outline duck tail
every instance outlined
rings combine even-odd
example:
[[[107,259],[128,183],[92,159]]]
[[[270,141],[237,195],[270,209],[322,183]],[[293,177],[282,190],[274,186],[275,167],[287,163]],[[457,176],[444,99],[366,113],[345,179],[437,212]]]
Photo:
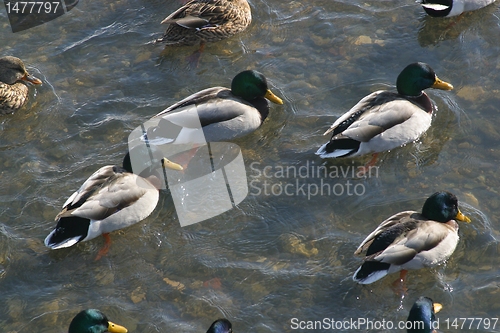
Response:
[[[360,146],[360,142],[355,140],[349,139],[344,139],[340,140],[332,140],[325,144],[324,144],[317,150],[316,155],[318,155],[322,158],[331,158],[346,157],[351,155],[357,152]]]
[[[174,142],[178,139],[181,132],[184,128],[183,126],[174,123],[168,119],[163,118],[159,121],[158,126],[151,127],[147,129],[147,140],[151,143],[156,145],[169,144]]]
[[[382,278],[388,274],[389,269],[391,265],[387,263],[383,263],[374,261],[367,261],[357,269],[353,276],[354,281],[360,284],[370,284]]]
[[[66,217],[61,217],[58,221],[57,225],[51,233],[44,239],[44,245],[52,249],[56,249],[69,247],[85,239],[87,236],[90,225],[90,220],[85,218],[74,216],[70,216]]]

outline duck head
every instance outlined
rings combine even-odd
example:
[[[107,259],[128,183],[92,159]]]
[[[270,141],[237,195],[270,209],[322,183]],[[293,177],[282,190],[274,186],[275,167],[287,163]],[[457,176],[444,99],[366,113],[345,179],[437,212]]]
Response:
[[[214,321],[210,327],[207,331],[207,333],[232,333],[232,325],[230,321],[226,319],[219,319],[215,321]]]
[[[40,84],[43,82],[35,77],[30,75],[27,71],[23,62],[18,58],[10,56],[6,56],[1,58],[0,59],[0,82],[3,82],[9,85],[12,85],[18,82],[29,82],[33,84]]]
[[[232,81],[231,88],[231,92],[236,96],[240,97],[249,102],[250,102],[259,97],[263,97],[274,103],[282,105],[283,103],[282,99],[276,96],[268,87],[267,81],[264,75],[254,70],[247,70],[241,72],[234,77]]]
[[[119,333],[127,333],[128,331],[125,327],[121,326],[109,321],[105,315],[101,311],[94,309],[89,309],[82,311],[75,316],[71,322],[67,333],[102,333],[106,332]]]
[[[428,64],[420,62],[416,62],[409,65],[399,74],[396,85],[399,94],[407,96],[420,96],[423,90],[430,88],[434,88],[444,90],[452,90],[453,86],[449,83],[443,81],[439,79],[433,69]]]
[[[422,209],[422,215],[427,218],[436,221],[444,223],[454,219],[468,223],[472,221],[466,216],[461,213],[458,207],[458,200],[456,196],[449,192],[443,191],[441,192],[437,192],[432,195],[426,200]]]
[[[435,312],[436,314],[442,309],[442,305],[438,303],[434,303],[431,298],[425,297],[420,297],[414,304],[411,309],[409,315],[407,319],[407,332],[412,333],[429,333],[433,331],[434,322],[436,322]]]

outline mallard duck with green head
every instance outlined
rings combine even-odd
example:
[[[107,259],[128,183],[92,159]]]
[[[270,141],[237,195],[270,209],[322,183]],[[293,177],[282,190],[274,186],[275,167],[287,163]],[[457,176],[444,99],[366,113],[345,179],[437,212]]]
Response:
[[[151,162],[150,168],[144,172],[144,177],[132,173],[132,163],[128,152],[123,161],[123,166],[111,165],[102,167],[90,176],[77,191],[72,194],[65,202],[62,210],[55,218],[57,225],[46,238],[44,242],[46,246],[52,249],[66,248],[81,242],[93,239],[101,235],[105,237],[105,245],[98,255],[97,259],[108,252],[110,242],[109,233],[113,231],[127,227],[139,222],[151,214],[157,205],[162,176],[158,171],[165,167],[181,171],[181,166],[166,159],[157,162]]]
[[[439,303],[434,303],[432,299],[427,297],[421,296],[423,297],[419,297],[413,305],[409,313],[406,324],[407,330],[408,333],[425,333],[438,332],[434,329],[436,326],[437,321],[435,314],[439,312],[442,308],[442,305]]]
[[[448,90],[454,89],[452,85],[439,79],[432,68],[425,63],[417,62],[409,65],[399,74],[396,84],[397,92],[381,90],[372,93],[361,100],[352,108],[334,122],[324,135],[332,133],[330,141],[323,145],[317,150],[316,154],[323,158],[353,157],[386,151],[405,145],[418,139],[427,131],[431,124],[433,109],[432,101],[423,90],[429,88]]]
[[[75,316],[71,322],[67,333],[102,333],[106,332],[119,333],[127,333],[128,331],[125,327],[121,326],[110,321],[108,319],[102,312],[96,309],[88,309],[82,311]]]
[[[152,118],[161,118],[157,126],[148,130],[148,137],[155,144],[198,144],[202,145],[208,142],[216,142],[229,141],[241,137],[258,129],[269,114],[269,105],[267,100],[277,104],[283,104],[282,100],[273,93],[268,87],[267,81],[264,75],[254,70],[245,70],[236,75],[232,81],[230,89],[225,87],[216,87],[208,88],[191,95],[169,107]],[[196,119],[193,120],[192,115],[197,115]],[[153,138],[158,138],[156,142]]]
[[[220,319],[218,319],[212,323],[208,330],[207,329],[207,333],[231,333],[233,332],[232,327],[232,325],[230,321],[224,318]]]
[[[5,114],[12,113],[21,108],[26,102],[28,98],[28,87],[26,83],[30,83],[38,85],[42,83],[42,81],[28,73],[22,60],[18,58],[10,56],[5,56],[0,58],[0,114]]]
[[[156,42],[163,42],[169,45],[191,45],[202,44],[206,42],[213,42],[221,40],[231,36],[244,30],[248,27],[252,19],[250,6],[246,0],[191,0],[168,16],[160,24],[168,24],[167,30],[162,37],[156,40]]]
[[[436,266],[446,261],[454,252],[459,240],[458,231],[459,227],[457,221],[471,222],[469,218],[463,215],[458,208],[458,198],[450,192],[436,192],[425,201],[421,213],[414,211],[406,211],[395,214],[384,221],[370,234],[363,241],[356,251],[355,255],[364,254],[364,262],[356,271],[353,276],[353,280],[361,284],[370,284],[389,274],[401,271],[401,277],[403,281],[407,270]]]

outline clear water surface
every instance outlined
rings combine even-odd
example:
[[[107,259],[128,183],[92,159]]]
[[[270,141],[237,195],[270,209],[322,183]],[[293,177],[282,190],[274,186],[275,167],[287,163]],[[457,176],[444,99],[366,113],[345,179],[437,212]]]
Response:
[[[443,304],[440,331],[462,331],[444,323],[461,317],[494,318],[500,315],[499,221],[500,99],[500,25],[498,4],[452,19],[429,19],[414,1],[331,0],[303,1],[250,0],[254,19],[250,29],[228,40],[208,45],[197,68],[189,68],[185,58],[196,49],[187,47],[166,50],[151,43],[165,28],[158,23],[182,3],[177,0],[124,0],[116,1],[82,1],[67,14],[42,26],[12,34],[4,9],[0,5],[0,54],[22,57],[31,72],[43,80],[43,85],[31,90],[30,104],[15,114],[0,117],[0,328],[4,332],[64,332],[73,316],[83,308],[98,307],[131,332],[204,332],[215,318],[228,316],[237,332],[294,332],[293,320],[344,320],[403,321],[415,299],[424,294]],[[259,130],[235,142],[243,149],[251,194],[235,209],[204,222],[181,229],[169,192],[162,192],[157,210],[142,222],[113,234],[110,253],[99,261],[93,261],[103,242],[102,237],[65,250],[49,251],[42,241],[55,224],[54,219],[64,201],[89,175],[103,165],[121,163],[129,132],[153,115],[193,92],[215,85],[228,86],[235,73],[253,67],[266,75],[273,90],[285,100],[284,106],[272,105],[269,118]],[[415,60],[429,63],[441,78],[456,86],[452,92],[428,90],[437,108],[431,129],[416,143],[382,154],[372,177],[360,179],[350,172],[368,161],[369,157],[343,160],[321,160],[313,154],[327,138],[321,135],[331,123],[361,98],[376,89],[393,89],[399,71]],[[391,287],[395,274],[367,287],[354,284],[350,277],[361,261],[352,254],[361,241],[381,221],[396,212],[409,209],[420,210],[425,198],[437,190],[448,190],[459,196],[462,211],[474,221],[461,227],[459,246],[446,265],[409,273],[407,296],[401,300]],[[347,173],[325,177],[311,173],[320,165]],[[325,183],[335,186],[335,194],[313,193]],[[301,175],[276,173],[279,168],[304,168]],[[500,331],[500,322],[495,328],[475,327],[467,331]],[[279,194],[287,183],[298,191]],[[370,330],[363,326],[360,331],[399,331],[380,328]]]

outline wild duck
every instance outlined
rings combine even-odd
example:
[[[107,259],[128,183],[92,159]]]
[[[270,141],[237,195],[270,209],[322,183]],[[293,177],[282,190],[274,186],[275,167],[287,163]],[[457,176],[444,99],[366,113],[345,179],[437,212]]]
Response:
[[[67,333],[102,333],[106,332],[119,333],[126,333],[129,331],[124,327],[116,324],[108,320],[106,316],[100,311],[96,309],[89,309],[82,311],[75,316],[71,322]]]
[[[105,246],[98,255],[97,259],[107,253],[110,242],[109,233],[132,225],[144,219],[152,213],[158,203],[161,176],[156,176],[155,168],[159,168],[160,164],[152,166],[147,172],[148,177],[144,178],[133,173],[129,153],[127,153],[123,161],[123,167],[115,165],[104,166],[91,175],[76,192],[69,197],[64,204],[62,210],[55,218],[57,225],[44,241],[45,245],[52,249],[66,248],[81,242],[93,239],[101,235],[105,237]],[[180,170],[181,167],[165,159],[161,162],[166,167]]]
[[[251,22],[251,10],[247,0],[191,0],[168,16],[160,24],[168,24],[167,30],[162,37],[156,40],[156,42],[163,42],[169,45],[193,45],[208,42],[214,42],[229,37],[246,29]]]
[[[439,312],[442,308],[442,305],[438,303],[434,303],[432,299],[423,296],[419,297],[413,305],[409,313],[406,324],[408,333],[425,333],[438,332],[433,328],[436,328],[436,323],[437,323],[435,314]]]
[[[5,114],[12,113],[21,108],[26,102],[28,98],[28,89],[27,82],[34,84],[41,84],[42,81],[28,73],[23,62],[18,58],[10,56],[5,56],[0,58],[0,114]]]
[[[436,266],[447,260],[455,250],[459,240],[458,230],[459,226],[455,220],[469,222],[469,218],[463,215],[458,208],[458,199],[451,192],[436,192],[425,201],[421,213],[414,211],[406,211],[395,214],[384,221],[370,234],[363,241],[356,251],[355,255],[364,254],[364,262],[356,271],[353,276],[353,280],[361,284],[370,284],[394,272],[402,271],[401,277],[403,281],[407,270]]]
[[[230,321],[226,319],[218,319],[212,323],[210,327],[207,331],[207,333],[231,333],[233,332],[232,327],[232,325]]]
[[[266,78],[260,73],[254,70],[247,70],[241,72],[234,77],[231,84],[231,88],[219,87],[208,88],[191,95],[169,107],[152,118],[162,118],[157,126],[149,130],[148,135],[149,139],[158,138],[157,144],[165,143],[180,144],[203,144],[207,142],[214,142],[229,141],[252,132],[259,128],[270,112],[267,100],[277,104],[283,104],[282,100],[269,90]],[[192,114],[197,115],[198,121],[192,121]]]
[[[429,88],[448,90],[454,89],[452,85],[439,79],[432,68],[425,63],[417,62],[409,65],[399,74],[396,84],[397,92],[381,90],[372,93],[361,100],[352,108],[334,122],[324,135],[332,133],[330,141],[323,145],[317,150],[316,154],[323,158],[354,157],[372,153],[377,153],[390,150],[404,145],[419,139],[427,130],[431,124],[433,109],[432,102],[423,90]]]

